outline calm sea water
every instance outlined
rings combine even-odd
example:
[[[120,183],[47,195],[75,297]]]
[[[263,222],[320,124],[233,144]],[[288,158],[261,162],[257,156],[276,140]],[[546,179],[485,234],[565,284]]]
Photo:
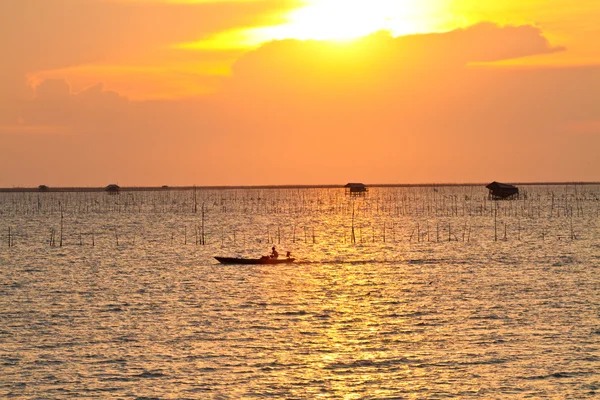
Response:
[[[0,193],[0,398],[107,398],[214,399],[237,398],[390,398],[423,399],[458,398],[536,398],[579,399],[600,397],[600,186],[533,186],[525,188],[528,198],[516,201],[489,202],[482,187],[372,188],[367,198],[351,200],[339,189],[126,192],[114,197],[103,193]],[[297,265],[261,266],[225,266],[217,264],[213,256],[261,256],[273,246],[293,252]]]

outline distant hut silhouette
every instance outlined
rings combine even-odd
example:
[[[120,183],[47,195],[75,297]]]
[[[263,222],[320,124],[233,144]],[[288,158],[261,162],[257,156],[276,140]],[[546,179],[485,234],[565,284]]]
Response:
[[[345,189],[346,195],[355,196],[364,196],[368,193],[368,189],[364,184],[360,183],[347,183],[349,184],[345,185]]]
[[[519,190],[516,186],[500,183],[495,181],[485,187],[489,190],[489,195],[490,199],[495,200],[501,200],[518,198],[519,194]]]
[[[38,189],[41,192],[45,192],[49,190],[49,187],[45,185],[40,185],[39,184]]]
[[[109,193],[108,194],[112,195],[116,195],[119,194],[120,188],[118,185],[114,184],[109,184],[111,185],[106,186],[105,191]]]

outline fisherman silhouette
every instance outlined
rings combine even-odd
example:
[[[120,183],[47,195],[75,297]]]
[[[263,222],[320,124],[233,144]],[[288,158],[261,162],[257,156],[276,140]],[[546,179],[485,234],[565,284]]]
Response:
[[[271,258],[276,259],[277,259],[279,255],[277,251],[276,252],[276,248],[274,245],[272,248],[272,252],[270,256]]]

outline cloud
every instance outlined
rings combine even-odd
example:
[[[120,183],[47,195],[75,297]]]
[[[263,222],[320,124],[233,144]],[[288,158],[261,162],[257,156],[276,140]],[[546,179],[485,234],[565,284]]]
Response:
[[[290,6],[291,2],[278,0],[214,2],[164,2],[92,0],[17,0],[0,2],[0,52],[4,64],[23,72],[35,72],[41,70],[55,69],[94,62],[125,62],[138,60],[150,52],[178,43],[196,40],[221,31],[268,22],[272,17],[272,12]]]
[[[334,84],[337,79],[347,79],[346,72],[358,71],[363,77],[369,73],[396,73],[416,68],[420,75],[423,69],[444,69],[464,66],[473,62],[488,62],[549,53],[564,50],[559,47],[552,47],[539,29],[531,26],[500,26],[489,23],[482,23],[466,29],[461,29],[445,33],[411,35],[392,38],[388,32],[380,32],[366,37],[352,44],[344,46],[330,42],[288,40],[271,42],[252,52],[248,53],[234,65],[233,70],[236,83],[262,81],[260,76],[290,82],[290,78],[328,75],[326,82],[316,82],[320,85],[329,82]]]
[[[55,80],[51,79],[43,82],[34,89],[34,98],[26,102],[19,119],[22,125],[47,126],[58,126],[73,129],[83,126],[98,125],[108,127],[118,116],[126,111],[129,104],[127,99],[112,91],[105,91],[102,84],[98,84],[76,94],[71,93],[71,88],[65,80]]]
[[[39,178],[39,168],[19,172],[22,181],[0,181],[0,185],[35,183],[90,185],[116,181],[129,184],[250,184],[329,183],[361,180],[372,183],[486,181],[490,179],[522,180],[597,180],[600,162],[596,154],[600,135],[566,135],[565,127],[596,120],[600,102],[600,67],[523,69],[471,66],[475,63],[556,51],[535,28],[479,25],[472,28],[441,34],[396,38],[380,33],[348,45],[288,40],[270,43],[242,57],[234,66],[233,75],[217,94],[191,99],[131,102],[99,86],[75,94],[64,81],[45,81],[35,89],[35,95],[27,104],[24,120],[34,126],[65,124],[73,134],[52,140],[43,135],[3,135],[4,146],[0,150],[0,169],[16,162],[46,166],[53,171],[61,171],[63,182]],[[61,154],[60,162],[70,164],[66,169],[52,155]]]

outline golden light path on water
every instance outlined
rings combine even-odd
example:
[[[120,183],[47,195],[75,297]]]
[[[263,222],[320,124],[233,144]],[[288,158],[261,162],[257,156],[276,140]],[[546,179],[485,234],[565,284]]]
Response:
[[[569,186],[522,187],[527,196],[517,201],[489,202],[485,189],[478,187],[371,188],[366,198],[350,199],[342,189],[265,189],[131,191],[113,197],[105,193],[0,193],[0,328],[1,398],[302,398],[596,398],[600,392],[600,186]],[[257,257],[274,247],[291,251],[298,260],[292,265],[262,266],[221,265],[214,260],[215,255]]]

